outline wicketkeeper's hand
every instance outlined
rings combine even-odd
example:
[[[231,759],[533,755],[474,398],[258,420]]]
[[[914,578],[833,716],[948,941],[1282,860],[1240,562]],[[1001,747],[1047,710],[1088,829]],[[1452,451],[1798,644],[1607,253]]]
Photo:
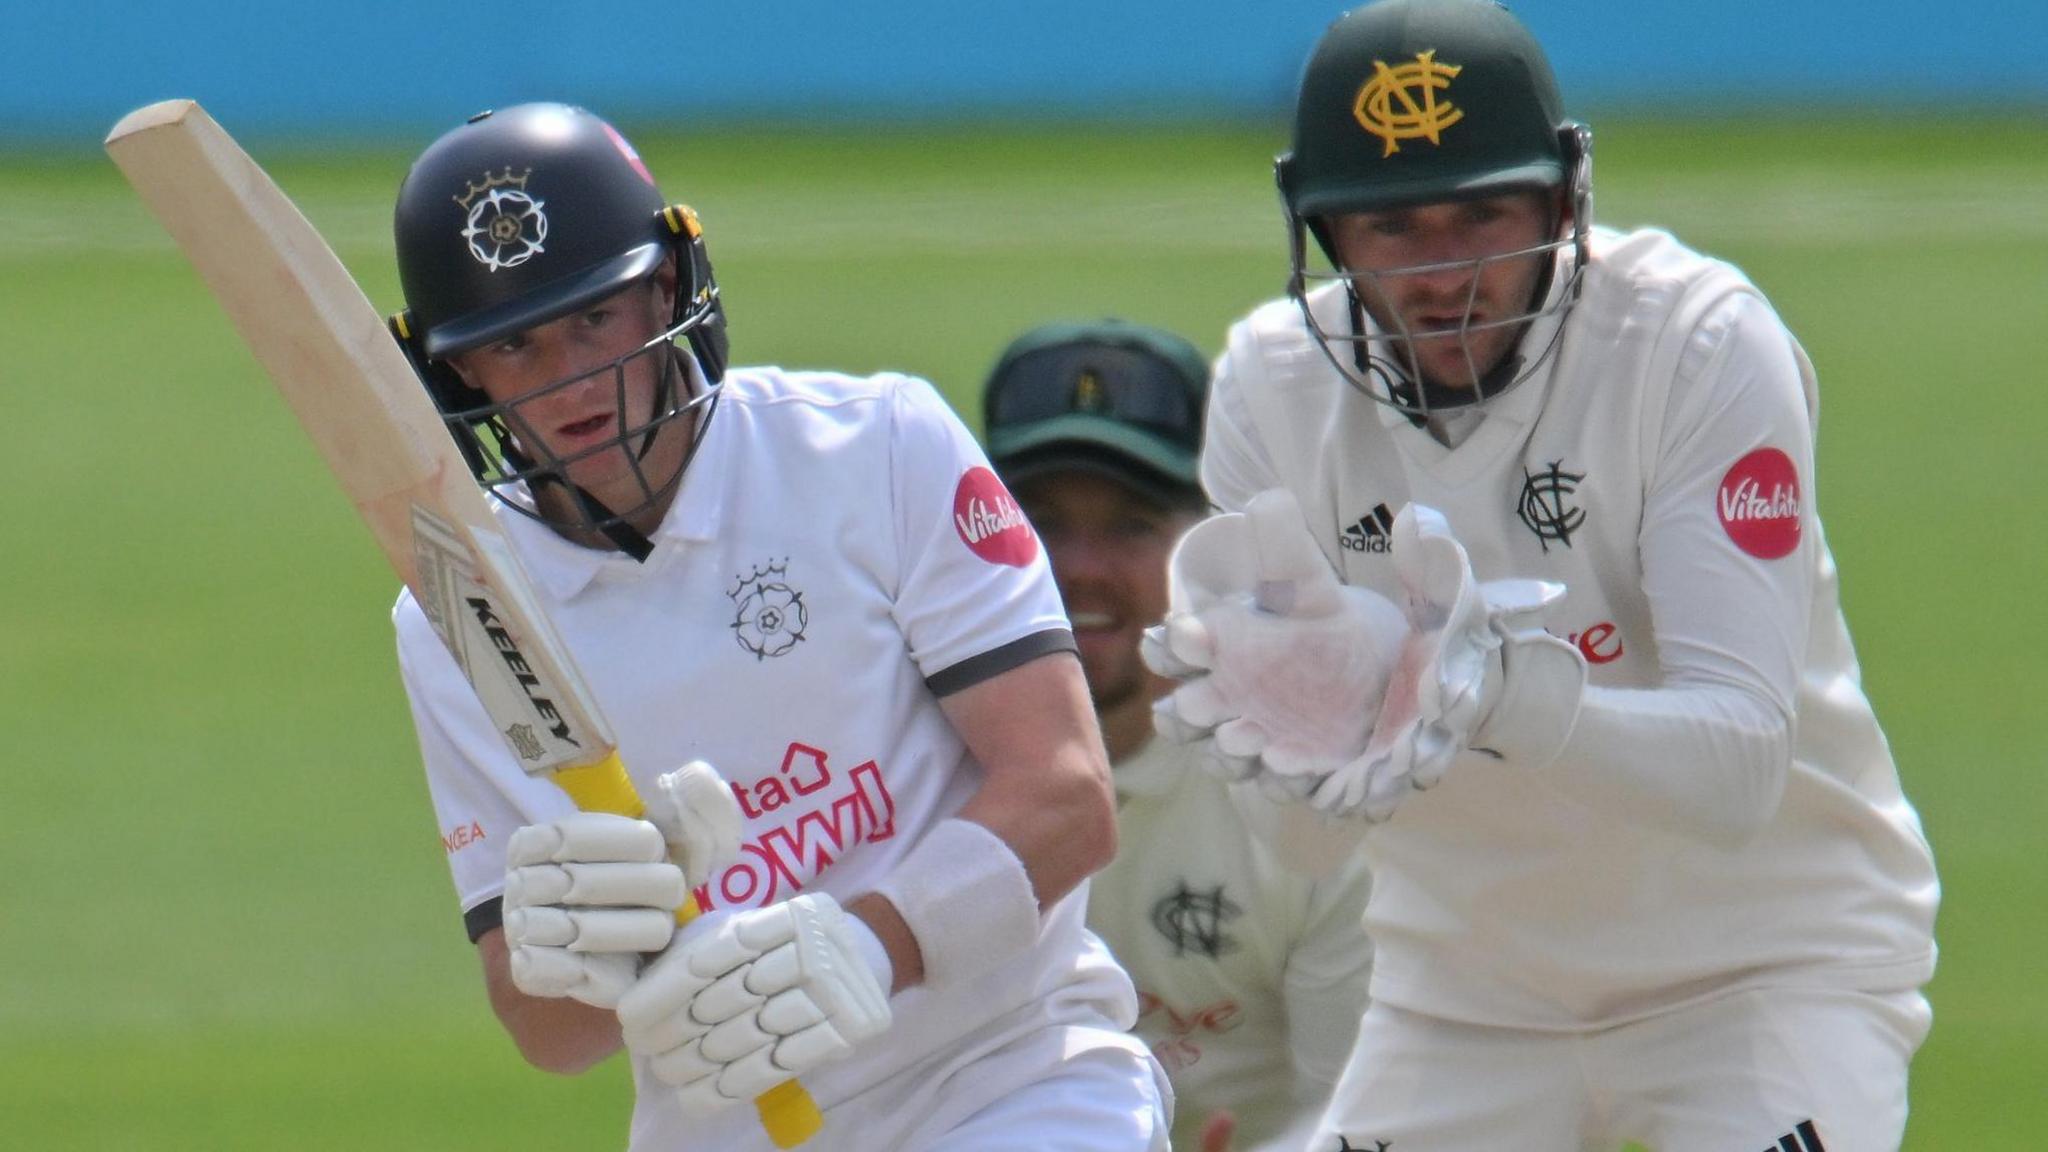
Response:
[[[715,770],[699,760],[662,777],[648,798],[647,820],[587,811],[516,830],[508,844],[503,923],[513,983],[529,996],[573,998],[598,1007],[613,1008],[639,972],[642,956],[667,947],[691,887],[737,856],[741,824],[736,798]]]
[[[1401,610],[1373,591],[1342,584],[1314,541],[1292,494],[1276,488],[1253,497],[1244,513],[1214,516],[1191,529],[1175,550],[1170,567],[1170,610],[1165,622],[1149,632],[1141,651],[1152,670],[1185,682],[1154,708],[1158,728],[1170,738],[1199,743],[1206,763],[1229,780],[1257,776],[1262,786],[1299,798],[1311,784],[1362,754],[1373,727],[1396,653],[1408,628]]]
[[[1527,767],[1542,767],[1560,752],[1575,721],[1585,681],[1586,665],[1575,647],[1541,630],[1534,613],[1565,594],[1562,585],[1532,580],[1476,581],[1466,553],[1439,512],[1411,503],[1397,516],[1391,535],[1394,564],[1405,593],[1404,609],[1410,625],[1367,747],[1357,759],[1317,781],[1309,800],[1322,811],[1384,821],[1409,794],[1435,785],[1454,759],[1468,748]]]
[[[691,926],[621,998],[617,1007],[625,1043],[663,1081],[677,1088],[683,1109],[699,1116],[754,1097],[850,1052],[857,1045],[889,1026],[887,954],[867,926],[825,893],[812,892],[762,909],[734,913]]]

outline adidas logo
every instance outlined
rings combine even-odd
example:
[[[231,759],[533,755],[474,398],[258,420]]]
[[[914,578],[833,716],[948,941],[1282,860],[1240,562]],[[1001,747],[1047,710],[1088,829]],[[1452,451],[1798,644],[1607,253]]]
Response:
[[[1827,1152],[1812,1121],[1808,1119],[1797,1124],[1794,1130],[1780,1137],[1776,1143],[1761,1152]]]
[[[1350,551],[1384,554],[1390,552],[1393,517],[1386,504],[1380,503],[1354,524],[1344,529],[1339,538],[1340,547]]]

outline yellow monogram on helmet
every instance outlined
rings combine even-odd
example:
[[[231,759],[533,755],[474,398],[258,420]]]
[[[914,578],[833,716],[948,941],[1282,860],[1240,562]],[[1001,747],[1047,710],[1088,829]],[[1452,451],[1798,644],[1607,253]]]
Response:
[[[1437,63],[1432,50],[1418,53],[1414,62],[1390,68],[1384,61],[1374,60],[1375,75],[1360,88],[1353,107],[1354,117],[1365,130],[1385,141],[1384,157],[1399,151],[1399,141],[1421,139],[1441,145],[1440,132],[1463,118],[1463,110],[1436,97],[1439,90],[1449,89],[1451,80],[1462,71],[1462,66]]]

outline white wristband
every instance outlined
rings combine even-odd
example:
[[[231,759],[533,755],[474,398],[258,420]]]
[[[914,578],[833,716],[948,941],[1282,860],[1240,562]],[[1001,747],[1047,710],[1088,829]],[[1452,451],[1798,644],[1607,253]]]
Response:
[[[939,823],[874,890],[894,904],[915,937],[922,957],[925,984],[936,987],[974,978],[1036,945],[1040,926],[1038,902],[1022,862],[1006,843],[982,824],[953,817]]]

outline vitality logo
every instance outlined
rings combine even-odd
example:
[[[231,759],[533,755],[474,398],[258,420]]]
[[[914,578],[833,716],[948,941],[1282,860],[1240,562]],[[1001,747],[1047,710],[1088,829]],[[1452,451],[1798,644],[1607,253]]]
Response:
[[[1790,555],[1799,545],[1801,530],[1801,487],[1795,464],[1782,450],[1767,447],[1754,450],[1735,463],[1724,476],[1717,492],[1717,513],[1727,535],[1741,550],[1759,559],[1774,560]]]
[[[1385,554],[1391,551],[1391,530],[1394,518],[1386,504],[1380,502],[1366,515],[1340,533],[1339,544],[1344,550],[1368,553]]]
[[[961,541],[984,562],[1024,568],[1037,557],[1038,545],[1034,531],[1013,497],[989,468],[977,466],[967,470],[958,480],[953,503],[954,526]]]

